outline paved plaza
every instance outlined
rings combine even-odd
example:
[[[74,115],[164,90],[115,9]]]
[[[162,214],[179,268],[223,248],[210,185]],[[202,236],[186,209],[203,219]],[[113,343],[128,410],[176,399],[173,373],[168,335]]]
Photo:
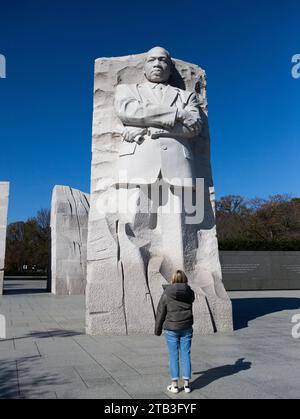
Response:
[[[169,382],[168,361],[164,338],[155,336],[95,337],[85,335],[85,319],[84,297],[57,297],[45,292],[45,282],[33,281],[5,281],[5,295],[0,298],[0,313],[7,317],[7,340],[0,340],[0,398],[43,398],[158,399],[270,398],[300,398],[300,341],[292,337],[292,316],[300,312],[300,291],[252,292],[230,292],[233,303],[235,329],[234,333],[209,336],[195,336],[192,349],[193,381],[193,391],[190,395],[181,392],[177,395],[168,394],[166,387]]]

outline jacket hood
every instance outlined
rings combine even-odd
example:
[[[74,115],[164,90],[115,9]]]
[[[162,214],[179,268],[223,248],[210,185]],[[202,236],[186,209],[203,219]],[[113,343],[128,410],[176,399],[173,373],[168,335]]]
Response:
[[[194,293],[188,284],[176,283],[177,284],[172,284],[165,287],[165,291],[167,295],[171,298],[179,301],[188,302],[193,298],[194,294]]]

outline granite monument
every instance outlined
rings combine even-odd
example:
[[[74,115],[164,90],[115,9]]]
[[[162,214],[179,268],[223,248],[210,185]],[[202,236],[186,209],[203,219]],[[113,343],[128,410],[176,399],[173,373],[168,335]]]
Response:
[[[230,300],[223,285],[216,232],[214,205],[214,191],[210,160],[210,141],[207,117],[206,83],[205,72],[197,66],[178,60],[172,60],[170,54],[163,48],[155,47],[146,54],[116,58],[97,59],[95,67],[95,82],[91,195],[91,207],[89,220],[87,270],[87,334],[132,334],[153,333],[157,304],[163,290],[161,286],[167,284],[176,269],[184,269],[197,296],[194,306],[195,323],[194,327],[195,333],[209,333],[232,330],[232,312]]]

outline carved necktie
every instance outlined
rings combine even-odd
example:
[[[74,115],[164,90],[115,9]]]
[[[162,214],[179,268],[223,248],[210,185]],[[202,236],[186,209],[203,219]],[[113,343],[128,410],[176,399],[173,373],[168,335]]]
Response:
[[[160,104],[163,100],[164,94],[166,86],[160,83],[156,85],[153,90],[154,90],[154,93]]]

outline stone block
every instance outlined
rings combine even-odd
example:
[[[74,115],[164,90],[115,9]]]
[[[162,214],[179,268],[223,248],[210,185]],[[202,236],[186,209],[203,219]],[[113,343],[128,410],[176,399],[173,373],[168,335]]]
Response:
[[[0,295],[2,295],[3,291],[4,270],[5,264],[6,237],[7,225],[8,204],[9,196],[9,182],[0,182]]]
[[[89,209],[89,195],[67,186],[55,186],[52,196],[51,213],[51,261],[52,283],[52,293],[58,295],[79,295],[85,293],[86,283],[87,237],[87,233]]]

